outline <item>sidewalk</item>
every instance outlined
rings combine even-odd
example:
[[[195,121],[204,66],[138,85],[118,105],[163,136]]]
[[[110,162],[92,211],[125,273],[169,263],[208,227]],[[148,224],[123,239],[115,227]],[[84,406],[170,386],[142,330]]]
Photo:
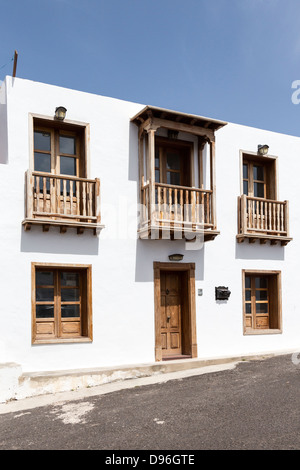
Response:
[[[190,359],[169,361],[149,364],[142,364],[119,367],[65,371],[32,373],[24,373],[19,378],[19,386],[13,397],[4,403],[0,403],[0,414],[33,408],[63,401],[74,401],[85,397],[105,394],[124,389],[181,379],[195,375],[200,375],[233,368],[241,361],[262,360],[279,355],[289,354],[295,351],[288,351],[242,356],[205,359]]]

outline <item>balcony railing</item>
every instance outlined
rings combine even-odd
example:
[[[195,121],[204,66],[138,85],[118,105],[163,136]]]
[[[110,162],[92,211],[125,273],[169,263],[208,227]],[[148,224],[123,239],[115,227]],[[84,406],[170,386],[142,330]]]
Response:
[[[100,207],[100,183],[99,179],[89,179],[70,176],[52,174],[28,170],[26,173],[26,217],[23,223],[26,229],[30,229],[30,224],[40,224],[46,227],[50,224],[58,225],[61,227],[61,231],[65,231],[67,227],[73,226],[78,228],[78,233],[81,233],[84,228],[91,228],[98,229],[103,227],[100,224],[101,220]]]
[[[239,230],[238,241],[243,241],[243,237],[251,239],[251,241],[255,241],[255,238],[260,238],[262,242],[268,239],[275,241],[278,240],[285,244],[292,239],[289,238],[289,208],[288,201],[279,201],[243,195],[239,197]]]
[[[158,183],[154,183],[154,191],[153,202],[151,205],[150,185],[146,184],[141,191],[141,227],[150,226],[162,229],[168,229],[185,232],[201,232],[210,231],[215,228],[212,209],[212,190],[207,190],[196,188]]]

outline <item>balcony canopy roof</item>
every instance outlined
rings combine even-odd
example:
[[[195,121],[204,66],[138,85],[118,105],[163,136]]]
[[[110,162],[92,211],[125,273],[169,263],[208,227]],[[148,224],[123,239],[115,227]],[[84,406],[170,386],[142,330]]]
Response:
[[[190,126],[199,127],[209,129],[213,132],[221,128],[227,124],[227,122],[222,121],[200,116],[196,115],[179,112],[157,107],[151,106],[146,106],[130,120],[139,126],[141,124],[150,118],[156,118],[162,120],[162,119],[171,122],[183,124]]]

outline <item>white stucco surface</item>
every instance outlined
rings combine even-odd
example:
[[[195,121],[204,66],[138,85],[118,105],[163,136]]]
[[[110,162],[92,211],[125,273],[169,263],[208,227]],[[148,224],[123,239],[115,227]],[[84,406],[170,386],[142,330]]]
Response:
[[[217,224],[220,235],[213,241],[207,242],[201,250],[186,250],[184,241],[137,240],[138,156],[137,127],[129,121],[144,105],[109,98],[24,80],[7,78],[1,91],[0,108],[0,208],[1,218],[0,229],[1,263],[0,275],[1,299],[0,363],[11,362],[21,365],[23,371],[47,371],[154,362],[154,306],[153,261],[167,262],[171,253],[184,253],[184,262],[194,262],[196,266],[196,311],[198,358],[276,351],[300,347],[300,324],[297,295],[299,278],[298,263],[300,255],[299,235],[300,231],[299,186],[296,175],[300,172],[300,138],[228,123],[216,133]],[[100,177],[101,183],[101,202],[102,222],[106,227],[97,238],[89,230],[79,236],[71,229],[64,234],[52,226],[46,234],[38,226],[25,233],[21,223],[24,218],[24,175],[29,166],[29,113],[51,116],[58,105],[67,107],[67,120],[90,123],[90,178]],[[93,343],[80,343],[31,345],[31,262],[92,264]],[[242,149],[253,153],[262,142],[270,146],[270,154],[278,156],[278,199],[290,201],[290,233],[293,239],[286,247],[244,243],[237,245],[237,198],[240,194],[240,170],[239,153]],[[243,336],[242,269],[280,270],[282,274],[282,334]],[[215,286],[227,285],[232,294],[227,302],[215,302]],[[203,289],[203,296],[197,296],[198,289]]]

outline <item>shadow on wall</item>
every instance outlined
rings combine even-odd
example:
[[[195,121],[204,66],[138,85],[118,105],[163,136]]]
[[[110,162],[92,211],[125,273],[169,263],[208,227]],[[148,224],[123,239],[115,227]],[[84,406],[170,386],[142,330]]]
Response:
[[[8,162],[8,147],[7,136],[7,132],[6,111],[6,105],[0,103],[0,120],[1,124],[0,129],[0,164],[7,164]]]
[[[257,259],[266,260],[284,260],[284,253],[285,247],[276,245],[270,246],[269,244],[261,245],[257,243],[249,244],[248,242],[238,243],[236,241],[236,245],[235,258],[238,259],[253,259],[253,260]]]
[[[93,230],[86,230],[83,234],[79,235],[77,234],[76,229],[69,229],[66,233],[62,234],[59,232],[59,228],[55,227],[50,227],[49,232],[42,232],[42,227],[32,227],[30,231],[26,232],[22,226],[21,229],[21,252],[49,253],[58,254],[92,255],[98,255],[99,245],[99,237],[93,235]]]
[[[137,237],[136,246],[136,257],[135,282],[153,282],[154,278],[154,271],[153,262],[167,262],[171,263],[168,257],[172,254],[179,253],[185,255],[181,263],[195,263],[196,268],[195,273],[196,280],[204,280],[204,245],[199,249],[191,249],[190,243],[190,249],[186,249],[186,244],[185,240],[154,240],[148,239],[142,240]],[[129,129],[129,147],[128,180],[137,182],[137,212],[140,201],[139,161],[138,156],[138,127],[134,124],[130,122]]]
[[[129,148],[128,152],[129,157],[128,176],[129,181],[137,181],[138,192],[140,187],[139,184],[139,171],[138,148],[138,129],[136,125],[130,122],[129,125]]]
[[[136,248],[136,259],[135,282],[153,282],[154,278],[154,271],[153,262],[166,262],[173,263],[169,260],[168,256],[175,253],[180,253],[184,255],[182,263],[195,263],[195,280],[204,280],[204,257],[205,247],[203,246],[201,250],[185,250],[185,240],[176,241],[166,240],[143,240],[137,239]]]

